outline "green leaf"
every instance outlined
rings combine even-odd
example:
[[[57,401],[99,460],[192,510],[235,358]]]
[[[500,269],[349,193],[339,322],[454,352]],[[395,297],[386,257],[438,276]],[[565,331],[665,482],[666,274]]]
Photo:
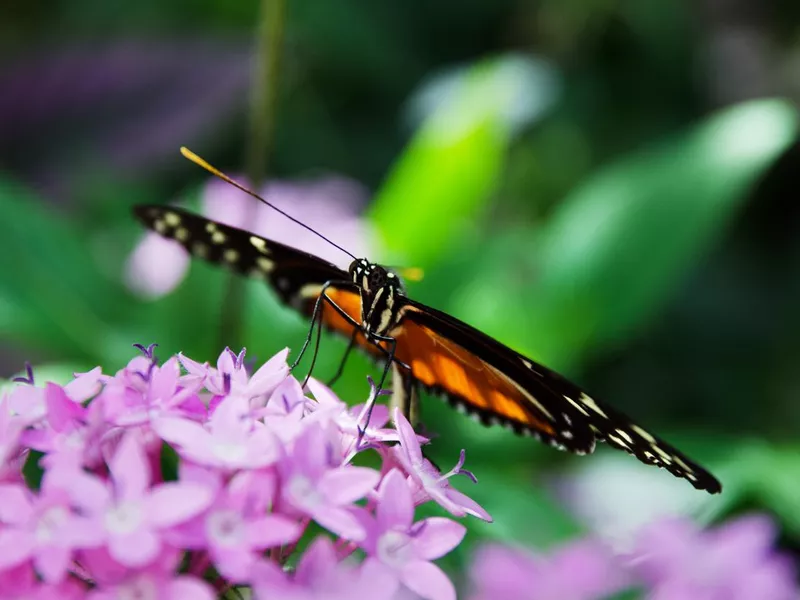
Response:
[[[0,211],[5,216],[0,222],[0,255],[12,258],[0,281],[0,336],[61,352],[70,356],[109,358],[107,350],[114,345],[118,337],[110,325],[115,315],[124,312],[129,303],[117,282],[101,276],[92,258],[97,249],[92,248],[85,233],[51,209],[47,209],[27,190],[7,180],[0,180]]]
[[[683,276],[715,242],[742,205],[751,186],[795,139],[798,120],[796,111],[789,103],[773,99],[745,103],[717,114],[686,133],[651,148],[646,148],[598,172],[564,200],[544,227],[538,249],[539,270],[536,291],[530,295],[529,322],[521,324],[530,342],[524,346],[558,367],[567,364],[588,346],[618,342],[653,315],[667,300]]]
[[[512,131],[519,118],[519,104],[535,106],[534,114],[526,115],[527,120],[543,113],[551,105],[555,86],[554,77],[542,64],[522,64],[518,59],[505,57],[482,62],[470,68],[455,81],[448,81],[445,86],[451,91],[444,102],[439,102],[417,132],[389,174],[372,207],[371,215],[384,249],[384,258],[392,263],[426,267],[447,249],[453,239],[468,231],[494,191],[512,135]],[[534,80],[540,85],[532,86],[519,83]]]

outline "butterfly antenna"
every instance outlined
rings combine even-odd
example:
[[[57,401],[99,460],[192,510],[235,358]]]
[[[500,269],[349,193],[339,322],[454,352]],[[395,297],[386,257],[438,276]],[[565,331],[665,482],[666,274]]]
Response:
[[[309,231],[349,256],[355,260],[358,258],[345,249],[312,228],[271,203],[255,192],[242,185],[213,166],[192,151],[185,147],[181,147],[180,151],[184,157],[201,167],[210,173],[270,207],[285,217]]]

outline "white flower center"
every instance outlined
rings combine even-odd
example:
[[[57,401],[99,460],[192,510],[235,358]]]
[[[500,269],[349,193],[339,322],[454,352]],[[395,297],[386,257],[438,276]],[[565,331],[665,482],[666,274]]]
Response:
[[[243,444],[229,441],[224,442],[220,441],[214,441],[212,449],[214,456],[225,462],[231,463],[235,462],[239,462],[245,459],[247,452],[246,448]]]
[[[211,513],[206,520],[206,529],[208,538],[220,545],[227,546],[236,546],[241,544],[244,534],[244,524],[240,515],[232,510],[223,509]]]
[[[411,539],[407,534],[395,531],[388,531],[379,538],[377,544],[377,554],[380,561],[386,565],[391,567],[398,568],[402,567],[414,557],[411,545],[410,546]]]
[[[105,515],[105,523],[108,531],[117,534],[128,534],[138,529],[144,520],[144,514],[142,508],[138,503],[130,502],[123,502],[112,509]]]
[[[35,534],[36,538],[39,543],[51,543],[56,536],[60,528],[67,519],[69,514],[66,508],[59,506],[48,509],[42,513],[38,520]]]
[[[314,486],[312,481],[303,475],[294,475],[289,482],[287,490],[289,496],[294,504],[299,507],[312,508],[323,504],[324,499],[320,493]]]

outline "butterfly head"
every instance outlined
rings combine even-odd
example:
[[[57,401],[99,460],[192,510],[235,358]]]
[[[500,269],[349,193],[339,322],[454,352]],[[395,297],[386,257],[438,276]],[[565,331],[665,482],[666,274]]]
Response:
[[[359,259],[352,262],[349,268],[349,273],[353,282],[360,287],[362,298],[362,321],[365,330],[382,335],[388,331],[394,323],[396,295],[404,293],[401,280],[396,274],[377,264],[369,262],[365,259]]]
[[[355,283],[368,295],[372,295],[377,294],[378,290],[387,286],[402,292],[403,288],[400,278],[394,273],[379,264],[369,262],[365,259],[359,259],[352,262],[349,267],[349,273],[352,280]]]

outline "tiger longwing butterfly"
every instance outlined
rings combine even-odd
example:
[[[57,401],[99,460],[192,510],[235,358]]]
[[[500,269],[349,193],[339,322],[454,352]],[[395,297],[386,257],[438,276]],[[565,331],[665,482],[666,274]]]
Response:
[[[419,386],[444,394],[454,407],[477,416],[484,424],[501,424],[519,434],[529,435],[560,449],[579,454],[591,453],[599,440],[631,454],[644,463],[661,467],[688,481],[696,488],[717,494],[721,489],[720,481],[681,452],[634,423],[625,415],[598,401],[570,381],[454,317],[408,298],[397,274],[377,264],[355,257],[346,272],[321,258],[234,227],[227,226],[177,208],[151,205],[134,207],[136,216],[151,230],[182,245],[192,255],[271,284],[281,300],[313,319],[342,335],[374,358],[385,361],[384,377],[392,366],[395,394],[412,392]],[[208,164],[184,147],[181,152],[192,161],[303,226],[309,228]],[[315,232],[345,253],[344,249]]]

